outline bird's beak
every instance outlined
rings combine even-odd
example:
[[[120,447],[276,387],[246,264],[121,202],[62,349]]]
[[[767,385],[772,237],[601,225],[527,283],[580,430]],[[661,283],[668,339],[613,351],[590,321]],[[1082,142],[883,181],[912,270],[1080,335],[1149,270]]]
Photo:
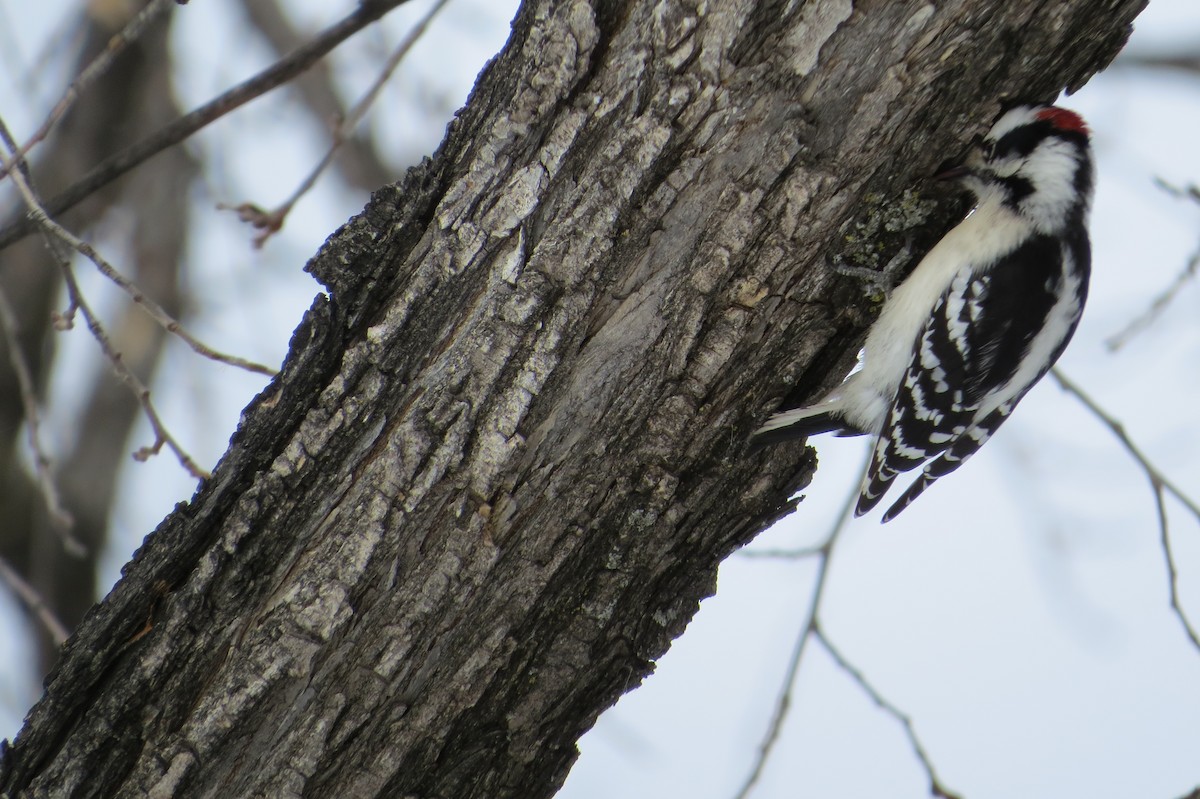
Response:
[[[958,163],[951,161],[947,161],[942,163],[932,176],[934,180],[945,181],[959,179],[970,175],[973,171],[964,163]]]
[[[948,160],[943,162],[933,175],[933,179],[942,181],[959,179],[976,174],[985,167],[978,141],[972,147],[967,157],[961,160]]]

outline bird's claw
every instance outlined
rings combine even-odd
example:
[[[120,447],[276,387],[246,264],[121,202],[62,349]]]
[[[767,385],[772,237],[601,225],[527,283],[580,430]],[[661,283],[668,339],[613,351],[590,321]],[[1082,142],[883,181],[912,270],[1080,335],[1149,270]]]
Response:
[[[911,248],[914,240],[910,233],[905,239],[901,248],[881,270],[868,267],[857,266],[841,263],[830,263],[831,268],[838,273],[864,283],[864,291],[868,296],[875,295],[889,296],[911,259]]]

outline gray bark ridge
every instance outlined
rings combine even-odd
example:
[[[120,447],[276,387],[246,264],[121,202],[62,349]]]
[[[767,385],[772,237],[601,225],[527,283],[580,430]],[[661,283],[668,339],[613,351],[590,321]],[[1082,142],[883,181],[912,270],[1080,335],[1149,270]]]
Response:
[[[815,465],[810,452],[795,446],[747,459],[744,438],[793,384],[812,389],[841,379],[866,322],[853,292],[823,266],[833,254],[874,257],[908,226],[929,241],[953,216],[948,204],[928,216],[900,197],[988,122],[1002,94],[1050,99],[1062,85],[1078,85],[1116,54],[1142,1],[1034,1],[733,3],[540,1],[524,4],[506,50],[489,66],[436,156],[375,196],[363,213],[336,232],[308,268],[330,288],[297,331],[283,372],[251,406],[213,478],[146,541],[119,584],[78,630],[0,770],[2,796],[546,797],[559,788],[576,756],[576,740],[619,695],[637,685],[713,590],[719,561],[789,509]]]

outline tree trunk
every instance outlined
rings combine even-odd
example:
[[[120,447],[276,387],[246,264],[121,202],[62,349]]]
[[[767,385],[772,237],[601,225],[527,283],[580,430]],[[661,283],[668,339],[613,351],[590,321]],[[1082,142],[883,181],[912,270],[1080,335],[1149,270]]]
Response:
[[[375,195],[365,211],[334,234],[308,268],[328,286],[297,331],[283,372],[251,405],[213,477],[150,536],[115,589],[80,625],[0,770],[0,794],[46,796],[549,797],[576,758],[575,741],[607,706],[642,680],[713,589],[718,562],[784,513],[815,467],[811,452],[795,445],[748,458],[744,439],[793,385],[800,394],[841,379],[870,316],[826,260],[885,261],[909,232],[926,244],[943,232],[960,204],[920,200],[921,178],[988,124],[1002,96],[1051,99],[1062,85],[1079,85],[1117,53],[1143,0],[1034,0],[735,2],[529,0],[519,14],[507,49],[488,67],[436,156]]]

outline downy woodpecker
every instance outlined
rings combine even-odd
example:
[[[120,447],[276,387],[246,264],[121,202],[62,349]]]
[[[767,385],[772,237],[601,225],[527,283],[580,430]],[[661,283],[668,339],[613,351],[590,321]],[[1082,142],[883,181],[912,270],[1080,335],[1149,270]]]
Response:
[[[775,414],[751,438],[755,446],[832,431],[845,435],[872,434],[876,439],[855,512],[859,516],[874,508],[897,475],[924,465],[922,473],[883,516],[884,523],[897,515],[937,479],[950,473],[983,445],[1032,386],[1045,375],[1064,350],[1080,319],[1088,288],[1091,253],[1086,224],[1094,180],[1088,128],[1077,113],[1053,106],[1021,105],[1003,113],[963,165],[942,172],[938,177],[960,179],[978,200],[970,214],[937,243],[890,296],[864,342],[861,368],[816,404]]]

